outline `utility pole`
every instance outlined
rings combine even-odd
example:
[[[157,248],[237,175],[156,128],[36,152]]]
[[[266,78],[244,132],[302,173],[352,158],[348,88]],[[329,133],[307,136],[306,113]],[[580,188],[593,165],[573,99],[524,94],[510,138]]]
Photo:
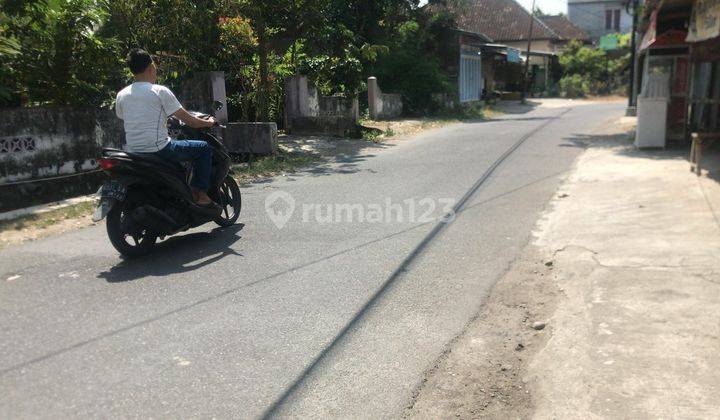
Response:
[[[532,38],[532,35],[535,17],[534,18],[535,4],[535,0],[533,0],[531,9],[530,14],[530,24],[528,36],[528,41],[526,53],[526,61],[524,70],[523,75],[522,86],[521,103],[525,103],[529,83],[527,79],[530,61],[530,54]]]
[[[636,94],[635,96],[636,85],[635,74],[637,66],[636,59],[637,61],[636,50],[636,36],[638,20],[637,14],[638,4],[638,0],[629,0],[627,6],[628,10],[632,3],[632,11],[633,21],[631,37],[631,58],[629,79],[628,100],[628,107],[626,113],[629,116],[633,116],[637,114],[636,105]]]

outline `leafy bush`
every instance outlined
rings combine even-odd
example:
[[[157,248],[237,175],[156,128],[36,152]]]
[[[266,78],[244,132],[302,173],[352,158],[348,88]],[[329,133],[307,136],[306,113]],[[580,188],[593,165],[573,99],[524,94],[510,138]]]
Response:
[[[586,96],[589,93],[590,89],[589,85],[585,78],[579,74],[573,74],[575,75],[565,76],[559,80],[560,92],[563,97],[570,98],[578,98]]]
[[[323,94],[357,95],[364,90],[366,77],[374,75],[388,92],[401,92],[408,112],[418,114],[436,111],[440,108],[432,93],[453,93],[457,86],[449,81],[442,67],[457,60],[457,53],[448,49],[454,19],[450,13],[430,13],[428,8],[419,8],[417,0],[384,0],[380,1],[324,0],[146,0],[0,0],[0,106],[36,105],[109,106],[115,95],[131,78],[123,62],[129,48],[141,47],[150,52],[159,68],[160,82],[176,90],[196,71],[225,71],[229,116],[235,120],[260,120],[282,122],[285,78],[294,74],[307,73]],[[449,62],[442,53],[453,58]]]
[[[562,95],[570,97],[578,97],[587,94],[608,94],[621,90],[628,82],[630,64],[629,39],[629,34],[617,34],[617,49],[606,51],[583,45],[578,41],[573,41],[567,45],[560,58],[560,63],[563,69],[563,77],[560,88]]]
[[[12,48],[3,48],[0,59],[2,63],[4,76],[0,90],[3,105],[18,105],[22,103],[58,105],[108,105],[114,99],[114,94],[128,76],[122,64],[121,47],[115,38],[103,36],[96,30],[108,16],[105,2],[93,0],[69,0],[58,2],[33,0],[24,2],[13,2],[0,19],[0,34],[6,39],[2,43]]]
[[[440,106],[433,101],[433,94],[446,92],[452,89],[446,73],[442,68],[435,52],[427,47],[428,43],[432,42],[434,34],[428,27],[422,27],[415,21],[410,20],[399,26],[397,36],[390,45],[391,53],[380,58],[374,72],[381,86],[388,86],[385,90],[389,92],[402,94],[403,100],[404,112],[411,114],[425,114],[437,112]]]
[[[346,49],[342,56],[336,56],[320,55],[307,58],[301,61],[299,68],[301,73],[308,75],[316,85],[321,94],[326,95],[333,95],[338,94],[347,96],[351,96],[355,94],[361,89],[362,83],[362,73],[363,67],[361,62],[350,49]]]
[[[600,80],[605,75],[606,69],[606,55],[604,51],[595,48],[584,46],[578,41],[574,40],[567,45],[560,57],[560,63],[563,68],[565,75],[582,75],[589,80]]]

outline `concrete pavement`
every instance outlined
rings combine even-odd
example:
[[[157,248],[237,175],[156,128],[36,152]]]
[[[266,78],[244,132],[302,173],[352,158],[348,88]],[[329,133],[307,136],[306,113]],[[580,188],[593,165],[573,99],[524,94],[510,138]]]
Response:
[[[577,172],[563,190],[573,198],[560,202],[549,217],[539,244],[555,250],[559,272],[558,284],[565,292],[553,318],[553,336],[531,365],[529,375],[537,390],[539,419],[573,416],[653,418],[710,418],[720,413],[720,404],[716,398],[720,390],[718,342],[720,338],[720,228],[717,211],[720,199],[717,183],[695,177],[689,170],[685,154],[674,152],[638,152],[627,146],[593,148],[579,160]]]
[[[577,161],[577,166],[537,226],[537,237],[495,288],[482,314],[436,363],[406,415],[413,418],[481,417],[492,418],[715,418],[720,411],[717,395],[720,391],[720,357],[718,353],[720,301],[720,185],[717,181],[718,162],[707,161],[713,177],[691,175],[686,150],[638,151],[633,148],[622,124],[615,124],[575,140],[592,146]],[[539,332],[530,327],[534,321],[548,322]]]
[[[479,310],[490,289],[528,242],[534,223],[581,149],[568,140],[622,114],[622,103],[538,109],[508,115],[506,120],[452,125],[421,134],[411,140],[380,145],[304,172],[244,188],[242,226],[222,230],[203,227],[163,242],[151,257],[123,263],[109,244],[101,225],[2,250],[0,271],[0,417],[260,417],[266,415],[312,417],[395,417],[401,413],[426,369]],[[298,210],[305,206],[347,204],[417,203],[425,211],[432,202],[436,207],[429,220],[330,223],[319,220],[304,221],[299,211],[279,230],[265,211],[265,198],[279,190],[292,196]],[[469,198],[461,213],[388,285],[390,277],[437,224],[440,199],[461,199],[508,148],[528,137]]]

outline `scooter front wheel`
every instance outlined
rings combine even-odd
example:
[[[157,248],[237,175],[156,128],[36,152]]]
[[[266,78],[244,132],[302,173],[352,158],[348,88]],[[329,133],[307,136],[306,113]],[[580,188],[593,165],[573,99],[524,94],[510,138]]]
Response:
[[[130,258],[140,257],[149,253],[157,240],[157,236],[142,228],[136,226],[130,214],[134,208],[127,199],[126,201],[116,203],[107,215],[106,226],[107,231],[110,241],[116,250],[125,257]]]

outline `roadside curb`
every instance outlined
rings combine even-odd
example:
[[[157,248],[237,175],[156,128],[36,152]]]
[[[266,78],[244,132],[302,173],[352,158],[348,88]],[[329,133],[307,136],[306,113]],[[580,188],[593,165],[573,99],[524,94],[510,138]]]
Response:
[[[55,210],[65,208],[70,206],[95,200],[95,194],[90,195],[75,197],[60,201],[23,208],[0,213],[0,221],[9,221],[23,216],[46,213]]]

